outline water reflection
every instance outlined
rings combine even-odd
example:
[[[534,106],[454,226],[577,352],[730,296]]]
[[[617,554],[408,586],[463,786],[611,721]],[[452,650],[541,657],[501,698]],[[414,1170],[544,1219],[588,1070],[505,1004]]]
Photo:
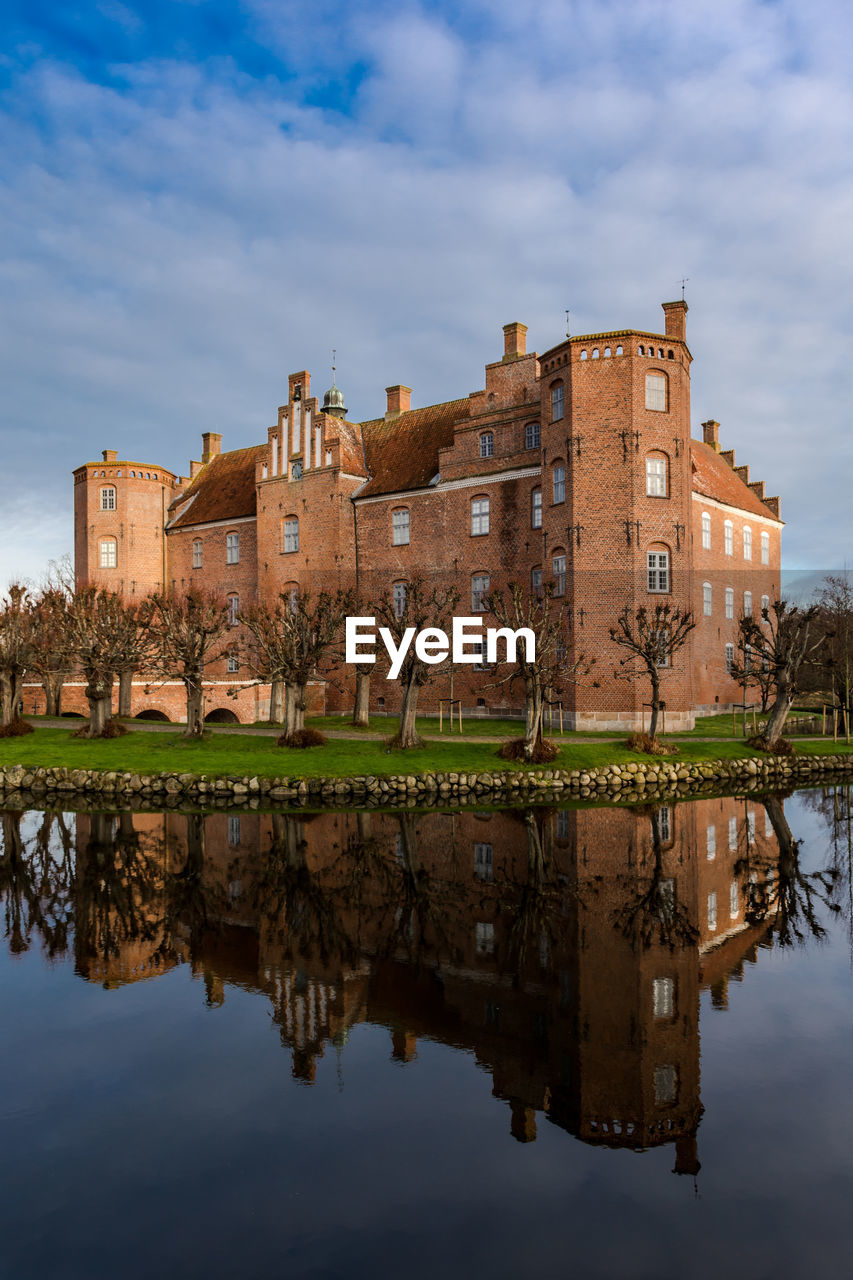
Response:
[[[851,862],[849,794],[845,854],[822,871],[805,873],[779,797],[705,799],[672,807],[454,812],[140,814],[4,812],[0,879],[7,944],[17,954],[37,945],[52,959],[72,951],[77,975],[108,989],[150,978],[186,962],[203,982],[207,1004],[222,1005],[229,985],[260,993],[271,1002],[273,1019],[296,1080],[312,1082],[318,1061],[330,1048],[343,1055],[351,1028],[362,1021],[388,1028],[392,1057],[410,1063],[424,1037],[472,1052],[508,1109],[508,1129],[519,1142],[533,1141],[542,1116],[590,1144],[638,1149],[673,1144],[675,1172],[695,1175],[699,1168],[697,1133],[701,1117],[699,1031],[700,991],[709,988],[715,1007],[726,1008],[728,985],[756,961],[759,949],[822,936],[819,908],[838,909],[833,899]],[[839,803],[821,799],[840,834],[843,824]]]

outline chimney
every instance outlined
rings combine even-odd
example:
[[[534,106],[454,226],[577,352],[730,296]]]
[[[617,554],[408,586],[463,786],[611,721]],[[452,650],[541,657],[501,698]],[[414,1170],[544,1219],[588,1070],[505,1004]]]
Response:
[[[106,463],[115,463],[117,460],[117,451],[106,449],[102,451],[102,460]]]
[[[386,421],[391,420],[410,410],[412,388],[400,384],[386,387],[387,405],[385,416]]]
[[[682,341],[686,341],[686,317],[688,306],[684,300],[662,303],[665,315],[665,332],[667,336]]]
[[[735,450],[726,450],[721,452],[721,456],[733,470],[735,467]]]
[[[202,442],[203,446],[202,455],[202,463],[206,464],[215,456],[219,455],[221,451],[222,434],[214,432],[206,432],[202,434]]]
[[[503,326],[504,342],[504,348],[503,362],[516,359],[526,354],[526,342],[527,326],[518,322],[514,322]]]
[[[194,479],[202,469],[202,462],[195,460],[190,460],[190,480]]]
[[[703,438],[704,443],[715,449],[716,452],[720,452],[719,431],[720,423],[715,420],[709,420],[703,423],[702,422]]]

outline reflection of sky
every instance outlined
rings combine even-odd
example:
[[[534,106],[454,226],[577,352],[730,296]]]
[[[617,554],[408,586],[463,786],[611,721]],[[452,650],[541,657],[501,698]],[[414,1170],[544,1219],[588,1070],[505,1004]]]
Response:
[[[673,1146],[641,1154],[588,1148],[539,1116],[537,1142],[521,1146],[510,1139],[507,1105],[491,1097],[489,1079],[469,1055],[423,1040],[411,1064],[392,1062],[387,1029],[356,1025],[339,1061],[328,1047],[312,1089],[293,1082],[265,996],[228,987],[223,1008],[205,1008],[203,985],[184,968],[108,993],[75,977],[68,963],[47,970],[37,953],[14,961],[0,948],[4,1035],[0,1058],[0,1114],[3,1120],[2,1269],[22,1280],[37,1276],[266,1275],[309,1276],[446,1275],[639,1277],[798,1276],[845,1273],[853,1123],[849,1093],[851,976],[844,923],[824,945],[788,952],[761,950],[739,983],[729,983],[729,1010],[715,1011],[703,993],[701,1022],[703,1119],[699,1133],[699,1199],[690,1179],[672,1176]],[[821,865],[827,830],[800,802],[785,805],[794,834],[806,838],[806,869]]]

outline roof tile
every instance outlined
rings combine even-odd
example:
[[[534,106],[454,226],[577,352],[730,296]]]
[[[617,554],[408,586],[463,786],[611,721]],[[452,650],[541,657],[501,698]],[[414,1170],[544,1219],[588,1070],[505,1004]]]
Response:
[[[268,446],[264,444],[216,455],[203,467],[179,498],[180,505],[192,498],[192,503],[169,527],[175,528],[256,515],[256,463],[267,456]]]
[[[720,455],[709,446],[695,439],[690,440],[692,467],[692,484],[694,492],[727,505],[774,520],[779,518],[757,496]]]

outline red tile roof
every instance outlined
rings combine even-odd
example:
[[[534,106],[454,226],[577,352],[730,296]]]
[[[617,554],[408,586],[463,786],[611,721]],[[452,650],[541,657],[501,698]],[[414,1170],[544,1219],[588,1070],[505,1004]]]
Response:
[[[176,509],[186,508],[169,527],[176,528],[214,521],[227,520],[256,515],[256,463],[267,456],[268,446],[264,444],[216,455],[204,466],[186,489],[170,506]],[[190,506],[184,506],[191,499]]]
[[[452,445],[454,424],[468,416],[468,398],[404,412],[387,423],[383,418],[362,423],[364,450],[370,480],[358,493],[359,497],[427,487],[439,470],[438,455],[440,449]]]
[[[692,482],[694,492],[730,506],[758,515],[775,519],[779,519],[714,449],[700,441],[691,438]]]

